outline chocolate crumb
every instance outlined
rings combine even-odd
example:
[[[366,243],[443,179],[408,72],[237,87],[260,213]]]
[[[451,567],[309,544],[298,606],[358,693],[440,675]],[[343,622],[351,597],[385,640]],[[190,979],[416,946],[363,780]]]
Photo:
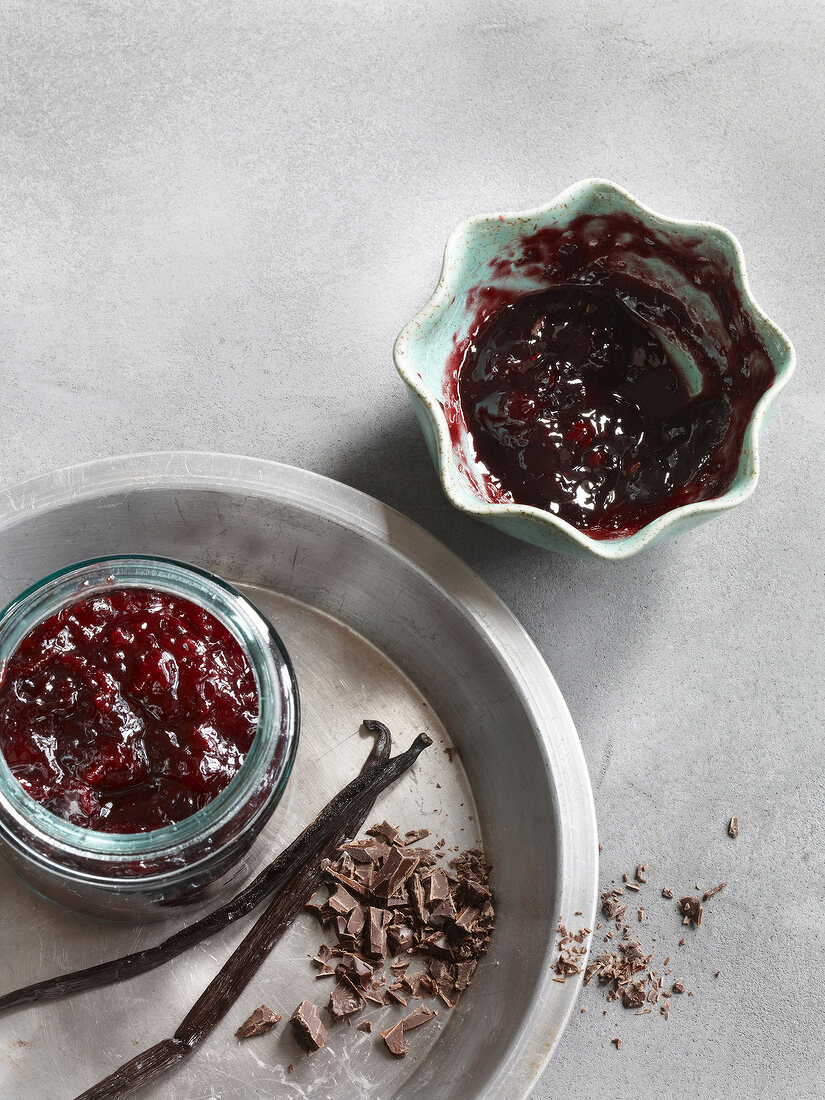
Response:
[[[717,980],[721,973],[721,971],[717,971],[714,976]]]
[[[685,991],[685,985],[680,981],[678,980],[673,983],[672,992],[675,994],[683,994]]]
[[[686,941],[683,937],[681,940],[680,938],[678,945],[681,946],[685,946],[686,942]]]
[[[294,1072],[294,1065],[290,1063],[287,1067],[287,1073],[290,1074]]]
[[[370,1020],[364,1020],[359,1023],[355,1029],[366,1032],[371,1033],[373,1029],[372,1024]]]
[[[646,884],[648,880],[645,876],[645,871],[646,873],[648,864],[640,864],[637,865],[635,873],[635,878],[639,883]]]
[[[455,758],[457,751],[454,747],[450,746],[444,748],[444,752],[447,756],[450,763],[452,764]]]
[[[236,1030],[236,1036],[242,1039],[259,1036],[268,1033],[283,1019],[266,1005],[262,1005],[254,1010],[250,1016]]]
[[[705,892],[702,897],[702,901],[706,902],[717,894],[727,886],[727,882],[723,882],[710,890]]]
[[[662,892],[662,897],[668,899],[673,899],[675,895],[672,890],[667,887],[663,887]]]
[[[728,834],[731,838],[736,839],[739,833],[739,828],[738,817],[734,816],[730,819],[728,830]]]
[[[615,1037],[610,1041],[615,1045],[617,1051],[621,1050],[622,1042],[621,1038]]]
[[[701,926],[703,911],[701,902],[698,897],[686,896],[679,899],[679,910],[683,915],[683,919],[682,923],[687,925],[692,924],[697,927]]]

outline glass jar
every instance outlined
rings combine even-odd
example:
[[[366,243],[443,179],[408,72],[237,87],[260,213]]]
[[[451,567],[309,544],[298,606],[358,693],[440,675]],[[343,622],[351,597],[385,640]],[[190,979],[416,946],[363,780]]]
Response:
[[[195,603],[222,623],[240,644],[254,672],[259,698],[259,714],[254,738],[242,766],[224,789],[203,808],[176,823],[144,833],[109,834],[73,824],[52,813],[24,791],[0,751],[0,852],[36,892],[70,909],[109,920],[155,920],[220,898],[240,885],[246,873],[241,861],[273,812],[288,781],[300,734],[298,689],[288,654],[273,627],[247,598],[226,582],[200,569],[172,560],[134,555],[97,559],[68,567],[29,588],[0,614],[0,684],[12,655],[32,628],[78,600],[116,588],[149,588]]]

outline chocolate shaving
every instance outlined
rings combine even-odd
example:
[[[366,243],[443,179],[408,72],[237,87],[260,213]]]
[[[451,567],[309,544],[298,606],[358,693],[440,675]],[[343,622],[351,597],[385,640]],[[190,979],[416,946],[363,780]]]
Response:
[[[327,1032],[320,1018],[317,1007],[312,1002],[305,1000],[299,1005],[290,1021],[296,1041],[310,1055],[324,1046],[327,1036]]]
[[[236,1036],[242,1039],[259,1036],[267,1033],[273,1029],[282,1018],[266,1005],[262,1005],[254,1010],[252,1014],[245,1020],[235,1032]]]
[[[702,901],[706,902],[712,898],[727,886],[727,882],[723,882],[710,890],[705,892],[702,897]]]
[[[377,795],[403,775],[432,741],[426,734],[419,735],[406,752],[389,760],[382,759],[389,746],[389,732],[379,723],[364,723],[368,729],[380,736],[362,772],[320,814],[293,845],[289,873],[267,907],[186,1016],[172,1038],[164,1040],[138,1055],[82,1094],[76,1100],[120,1100],[184,1059],[206,1038],[232,1006],[272,949],[323,880],[322,865],[327,852],[334,852],[346,838],[357,832]]]

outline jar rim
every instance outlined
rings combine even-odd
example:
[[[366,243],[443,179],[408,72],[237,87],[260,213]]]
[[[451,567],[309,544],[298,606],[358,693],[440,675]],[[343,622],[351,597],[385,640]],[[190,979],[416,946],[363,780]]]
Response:
[[[231,829],[274,760],[283,738],[283,750],[277,757],[270,797],[253,812],[244,827],[250,827],[278,801],[291,773],[299,737],[299,699],[294,672],[287,652],[274,627],[250,599],[228,582],[204,569],[173,558],[137,554],[106,555],[71,564],[34,583],[0,611],[0,684],[8,660],[31,629],[60,609],[105,588],[148,587],[190,600],[217,618],[240,644],[252,667],[259,696],[258,726],[242,767],[222,791],[205,806],[177,822],[149,831],[137,833],[107,833],[76,825],[51,812],[23,789],[0,751],[0,816],[0,835],[48,865],[70,866],[74,873],[88,871],[97,880],[120,861],[131,860],[138,864],[155,859],[181,870],[187,848],[196,845],[201,849],[206,835],[206,856],[221,848],[219,838]]]

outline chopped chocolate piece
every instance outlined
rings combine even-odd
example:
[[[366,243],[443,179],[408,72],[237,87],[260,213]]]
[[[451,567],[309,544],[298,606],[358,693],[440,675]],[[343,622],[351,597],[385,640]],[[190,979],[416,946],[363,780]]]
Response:
[[[701,926],[703,910],[701,902],[698,897],[686,896],[679,899],[679,908],[683,916],[683,924],[692,924],[696,926]]]
[[[428,900],[431,904],[446,900],[450,897],[450,892],[449,883],[447,876],[442,868],[437,868],[431,875],[428,881]]]
[[[410,854],[406,854],[393,846],[387,858],[381,866],[372,883],[372,892],[381,897],[388,897],[397,893],[419,864],[419,858]]]
[[[647,870],[647,864],[641,864],[641,863],[636,866],[635,877],[638,883],[647,884],[647,879],[644,874]]]
[[[622,905],[609,891],[602,895],[602,910],[605,916],[609,919],[615,919],[619,921],[626,911],[626,906]]]
[[[387,953],[387,922],[384,917],[393,918],[385,909],[370,906],[369,913],[368,934],[369,942],[368,955],[383,958]]]
[[[338,973],[346,977],[355,984],[365,987],[372,979],[376,969],[359,956],[345,951],[342,955],[342,960],[337,969]]]
[[[478,965],[478,960],[467,960],[458,963],[454,969],[456,988],[462,991],[470,985],[472,977]]]
[[[455,927],[465,932],[472,932],[476,930],[480,914],[479,910],[473,907],[467,906],[459,914],[455,920]]]
[[[683,994],[685,991],[685,985],[680,981],[678,980],[673,983],[672,992],[674,994]]]
[[[358,902],[356,902],[348,918],[346,928],[347,934],[357,939],[360,935],[364,927],[365,921],[365,916],[364,907]]]
[[[728,834],[731,838],[736,839],[739,833],[739,828],[738,817],[734,816],[730,819],[728,830]]]
[[[621,1038],[615,1037],[610,1041],[616,1046],[617,1051],[621,1050],[622,1042]]]
[[[317,1007],[312,1002],[305,1000],[297,1008],[291,1020],[294,1033],[296,1040],[309,1055],[325,1046],[327,1031],[320,1019]]]
[[[640,892],[640,886],[637,884],[629,881],[626,885],[627,889],[636,892]]]
[[[321,865],[324,872],[336,881],[344,886],[350,891],[359,896],[366,897],[368,892],[363,883],[354,878],[345,875],[338,871],[332,862],[328,860]]]
[[[378,992],[374,989],[365,989],[363,991],[363,995],[366,1000],[377,1005],[382,1006],[386,1005],[388,1002],[382,993]]]
[[[422,1005],[415,1008],[410,1014],[403,1018],[401,1022],[403,1031],[405,1033],[424,1024],[429,1022],[436,1017],[438,1013],[429,1009],[426,1006]]]
[[[421,829],[409,830],[405,833],[405,839],[404,844],[409,845],[414,843],[429,836],[430,834],[429,830],[423,828],[419,828]]]
[[[434,928],[443,928],[456,922],[456,910],[451,896],[448,895],[446,898],[438,903],[431,911],[429,921]]]
[[[668,899],[673,899],[675,895],[672,890],[667,887],[663,887],[662,892],[662,897]]]
[[[644,981],[642,980],[633,981],[628,983],[622,987],[622,1003],[624,1008],[629,1009],[633,1009],[638,1008],[644,1005],[646,997]]]
[[[368,835],[375,836],[382,836],[392,845],[396,844],[399,840],[400,836],[399,830],[385,821],[375,825],[366,831]]]
[[[340,975],[331,995],[328,1007],[328,1012],[335,1022],[360,1010],[365,1007],[365,997],[346,976]]]
[[[412,874],[408,888],[413,908],[414,915],[421,924],[426,925],[429,919],[427,911],[424,904],[424,891],[420,876],[417,874]]]
[[[680,939],[678,946],[685,946],[686,942],[686,941],[684,938]]]
[[[389,1029],[379,1032],[390,1052],[397,1057],[405,1057],[409,1052],[409,1047],[404,1043],[403,1034],[403,1021],[399,1021]]]
[[[259,1036],[268,1033],[283,1019],[265,1004],[254,1010],[252,1014],[240,1025],[235,1034],[242,1039]]]
[[[365,1020],[356,1025],[356,1029],[362,1031],[371,1033],[373,1029],[372,1024],[370,1020]]]
[[[316,980],[322,978],[333,976],[335,975],[335,970],[326,964],[322,964],[322,965],[315,976]]]
[[[294,1072],[294,1065],[290,1063],[287,1067],[287,1073],[290,1074]]]
[[[304,911],[312,913],[318,917],[318,919],[322,919],[325,913],[325,907],[326,903],[319,900],[317,891],[303,906]]]
[[[358,903],[351,895],[344,886],[339,884],[335,892],[330,897],[327,904],[334,912],[344,915],[351,913]]]
[[[387,930],[388,940],[396,954],[409,948],[412,944],[414,937],[413,929],[407,925],[399,924],[391,924]]]
[[[400,983],[395,984],[387,987],[387,995],[395,1001],[405,1007],[407,1006],[407,1001],[400,991]]]
[[[448,939],[444,933],[440,932],[436,932],[421,939],[419,943],[419,949],[422,953],[433,955],[440,958],[454,958],[454,953]]]
[[[706,902],[717,894],[727,886],[727,882],[723,882],[703,894],[702,901]]]

